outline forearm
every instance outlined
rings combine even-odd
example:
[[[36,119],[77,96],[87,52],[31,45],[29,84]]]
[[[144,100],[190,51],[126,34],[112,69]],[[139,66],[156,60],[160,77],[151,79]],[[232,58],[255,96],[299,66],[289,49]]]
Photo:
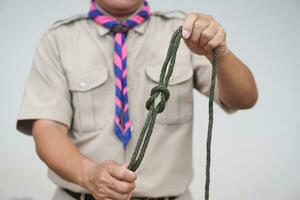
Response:
[[[254,106],[258,98],[258,94],[255,81],[253,76],[251,72],[245,64],[243,63],[229,50],[227,54],[220,58],[219,57],[217,62],[218,66],[217,71],[217,75],[219,94],[220,100],[225,104],[230,107],[239,109],[243,109],[250,108]]]
[[[68,137],[68,129],[64,125],[58,124],[54,122],[46,120],[39,120],[34,123],[33,130],[33,134],[35,141],[37,154],[48,166],[51,169],[61,177],[70,182],[76,183],[81,185],[82,181],[88,172],[91,171],[90,169],[96,166],[96,164],[80,153],[78,149],[71,141]]]

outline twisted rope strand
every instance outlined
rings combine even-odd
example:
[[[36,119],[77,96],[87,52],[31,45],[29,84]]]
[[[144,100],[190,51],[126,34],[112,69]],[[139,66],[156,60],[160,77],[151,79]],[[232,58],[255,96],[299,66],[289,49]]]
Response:
[[[157,115],[164,111],[167,102],[169,98],[169,94],[168,87],[169,81],[172,75],[176,60],[176,55],[180,44],[182,32],[182,25],[174,33],[171,39],[166,57],[162,67],[159,81],[158,86],[154,87],[151,91],[150,96],[146,103],[146,108],[149,110],[146,120],[142,129],[134,151],[130,162],[128,168],[133,171],[136,171],[140,165],[143,159],[148,145],[153,131]],[[213,49],[211,82],[209,98],[209,119],[207,136],[206,147],[206,170],[205,193],[205,200],[209,200],[210,171],[211,159],[211,146],[213,123],[213,104],[215,89],[216,78],[217,68],[216,51]],[[160,97],[160,101],[155,105],[155,99]]]
[[[214,120],[213,115],[213,104],[215,89],[216,77],[217,69],[217,65],[216,60],[217,62],[216,56],[216,52],[217,51],[213,50],[212,65],[212,69],[211,82],[209,98],[209,119],[207,136],[206,147],[206,172],[205,191],[205,200],[209,200],[209,193],[210,179],[210,175],[211,157],[211,144],[212,138],[213,120]]]
[[[141,131],[139,138],[128,167],[130,170],[135,171],[139,166],[143,158],[149,141],[152,134],[157,114],[161,112],[165,109],[165,105],[168,99],[166,93],[170,93],[167,88],[169,80],[172,74],[174,67],[176,58],[176,54],[180,43],[182,32],[182,28],[178,28],[174,33],[171,39],[166,58],[162,67],[161,72],[160,78],[158,86],[166,92],[162,92],[161,90],[151,91],[151,95],[146,104],[146,107],[149,111],[144,125]],[[161,100],[155,107],[155,99],[161,94]],[[166,74],[167,68],[168,69],[167,76]],[[153,88],[154,89],[157,87]]]

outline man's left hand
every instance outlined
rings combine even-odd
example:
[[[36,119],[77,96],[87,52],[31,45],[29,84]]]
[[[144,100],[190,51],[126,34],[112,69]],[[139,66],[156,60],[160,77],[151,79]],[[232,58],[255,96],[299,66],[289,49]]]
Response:
[[[187,16],[184,23],[183,27],[182,36],[186,44],[193,53],[200,55],[204,55],[211,60],[211,56],[212,49],[216,48],[218,58],[224,57],[228,54],[229,50],[226,45],[226,33],[222,27],[212,16],[195,13],[192,13]]]

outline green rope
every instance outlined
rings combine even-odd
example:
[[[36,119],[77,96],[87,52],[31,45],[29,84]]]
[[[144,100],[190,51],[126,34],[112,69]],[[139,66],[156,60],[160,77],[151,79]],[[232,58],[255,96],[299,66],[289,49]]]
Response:
[[[141,163],[145,154],[148,144],[152,134],[156,119],[158,114],[164,111],[165,107],[170,95],[168,88],[169,81],[174,69],[176,58],[176,54],[180,44],[182,32],[182,25],[174,33],[171,39],[168,50],[167,55],[162,67],[159,81],[158,85],[154,87],[151,91],[150,96],[146,103],[146,108],[149,110],[146,120],[142,129],[134,151],[130,162],[128,168],[133,171],[137,170]],[[206,172],[205,193],[205,200],[209,200],[210,169],[211,159],[211,142],[212,138],[213,118],[213,106],[214,94],[216,78],[216,69],[217,65],[216,60],[216,53],[213,49],[212,69],[211,84],[209,98],[209,118],[207,140]],[[157,97],[160,100],[157,104],[156,102]]]

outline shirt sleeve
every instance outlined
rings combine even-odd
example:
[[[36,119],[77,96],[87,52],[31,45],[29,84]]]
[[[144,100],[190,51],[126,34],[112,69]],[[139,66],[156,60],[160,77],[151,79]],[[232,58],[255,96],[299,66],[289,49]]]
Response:
[[[71,103],[71,95],[68,89],[67,80],[62,67],[56,41],[54,35],[49,32],[44,35],[40,41],[36,49],[31,70],[27,78],[20,110],[18,117],[16,126],[18,131],[30,135],[32,134],[32,127],[34,120],[41,119],[46,119],[55,121],[64,124],[70,128],[73,113]]]
[[[204,56],[200,56],[195,54],[192,54],[192,60],[194,72],[194,88],[200,92],[201,93],[208,97],[209,95],[210,87],[211,83],[212,65],[210,61]],[[214,98],[214,102],[216,102],[224,111],[228,113],[232,113],[236,111],[236,109],[232,108],[229,107],[222,103],[219,97],[218,81],[216,79]]]

